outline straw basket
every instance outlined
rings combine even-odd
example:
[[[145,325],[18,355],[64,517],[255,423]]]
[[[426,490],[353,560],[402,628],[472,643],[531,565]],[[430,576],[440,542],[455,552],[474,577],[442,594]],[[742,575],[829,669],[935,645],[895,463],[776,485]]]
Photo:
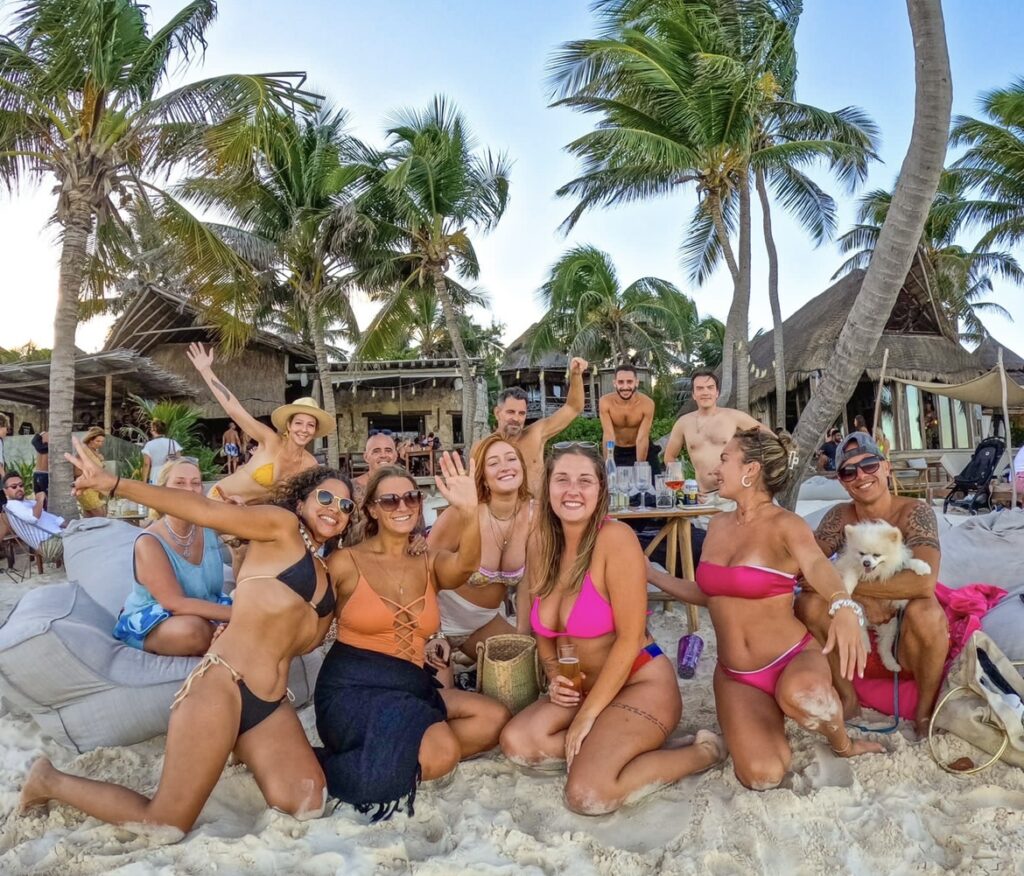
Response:
[[[536,643],[531,636],[516,634],[503,634],[489,637],[486,641],[477,644],[478,674],[478,691],[501,701],[514,715],[533,702],[540,696],[541,675],[537,652]]]

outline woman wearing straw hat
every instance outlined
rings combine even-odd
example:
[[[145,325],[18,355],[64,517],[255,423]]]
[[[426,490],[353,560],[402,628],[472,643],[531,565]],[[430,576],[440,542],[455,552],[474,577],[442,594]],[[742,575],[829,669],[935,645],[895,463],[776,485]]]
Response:
[[[191,343],[188,352],[189,358],[226,414],[248,435],[255,439],[258,445],[247,463],[219,482],[211,489],[209,496],[214,499],[247,502],[266,498],[274,484],[317,465],[317,461],[306,448],[311,441],[335,431],[336,425],[312,398],[302,398],[277,408],[270,414],[274,428],[268,427],[249,414],[235,396],[218,379],[212,369],[214,353],[198,343]]]

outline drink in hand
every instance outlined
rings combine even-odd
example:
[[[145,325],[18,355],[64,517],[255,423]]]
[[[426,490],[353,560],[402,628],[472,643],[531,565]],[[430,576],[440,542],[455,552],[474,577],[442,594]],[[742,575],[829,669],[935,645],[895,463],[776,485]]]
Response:
[[[578,656],[575,644],[560,644],[558,650],[558,671],[560,675],[570,681],[574,690],[578,693],[582,693],[582,675]]]

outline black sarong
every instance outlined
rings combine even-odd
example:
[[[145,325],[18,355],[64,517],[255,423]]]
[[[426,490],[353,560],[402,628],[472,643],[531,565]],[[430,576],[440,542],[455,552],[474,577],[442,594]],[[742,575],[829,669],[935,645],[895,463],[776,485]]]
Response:
[[[376,807],[372,821],[384,820],[404,807],[411,816],[420,774],[418,755],[424,733],[430,725],[447,719],[447,710],[439,691],[440,685],[429,671],[406,660],[335,642],[323,663],[316,682],[314,700],[317,730],[325,748],[316,750],[326,777],[328,793],[365,813]]]

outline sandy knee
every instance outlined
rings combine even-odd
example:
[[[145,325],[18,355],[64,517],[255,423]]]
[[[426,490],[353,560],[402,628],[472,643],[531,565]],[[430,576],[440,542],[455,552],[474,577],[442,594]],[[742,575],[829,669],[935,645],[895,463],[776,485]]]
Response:
[[[290,782],[279,782],[264,790],[264,795],[268,806],[302,820],[318,817],[323,813],[326,804],[327,790],[324,778],[321,773],[319,776],[306,776]]]
[[[787,766],[780,758],[760,758],[756,761],[746,764],[734,763],[734,770],[737,780],[745,787],[751,790],[760,791],[774,789],[780,785],[785,775]]]
[[[607,814],[619,808],[621,801],[614,799],[607,789],[601,787],[599,783],[570,774],[566,782],[564,797],[566,807],[577,814],[592,816]]]
[[[423,779],[428,780],[441,777],[452,771],[461,759],[461,748],[457,738],[446,722],[432,724],[425,733],[419,749],[419,760]]]
[[[800,722],[808,730],[819,730],[831,725],[835,725],[841,718],[841,704],[834,688],[829,684],[825,684],[815,680],[811,680],[806,683],[796,684],[779,699],[784,711]]]

